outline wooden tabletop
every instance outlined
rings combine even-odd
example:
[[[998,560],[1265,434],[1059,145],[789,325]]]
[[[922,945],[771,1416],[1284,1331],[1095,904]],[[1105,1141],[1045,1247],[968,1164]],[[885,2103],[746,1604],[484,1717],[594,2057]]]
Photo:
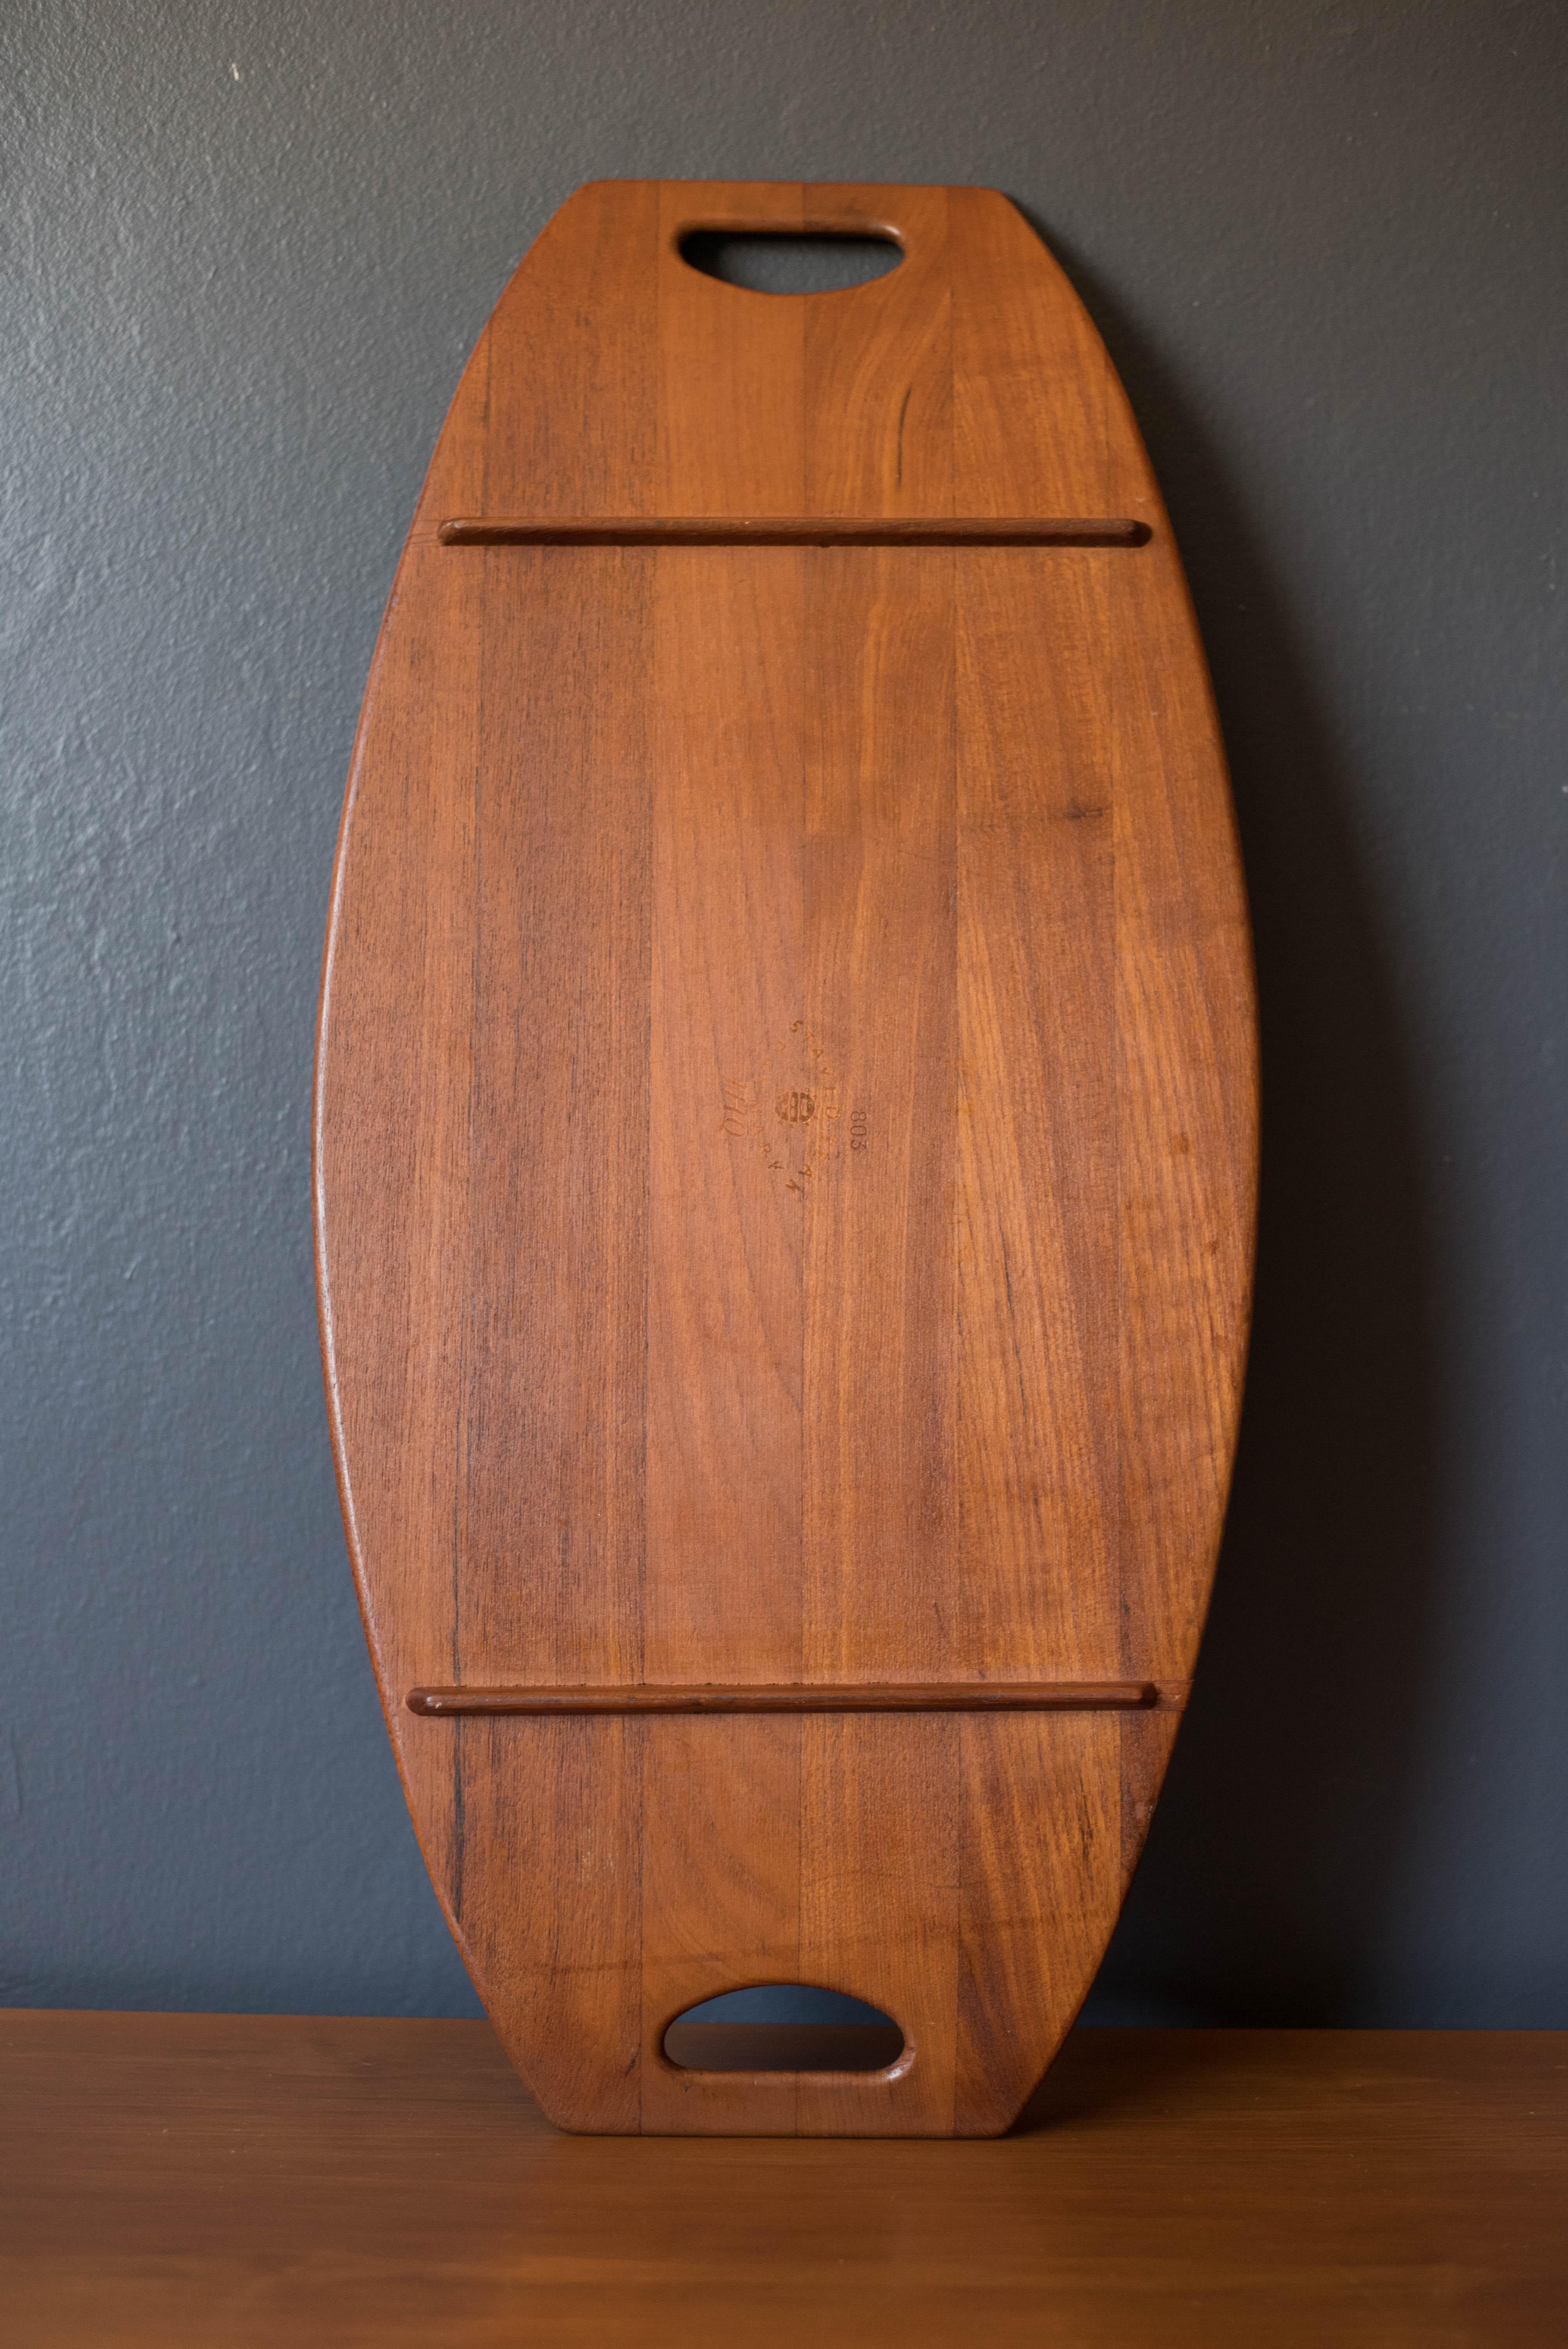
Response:
[[[169,2349],[320,2344],[465,2349],[474,2344],[910,2344],[1219,2345],[1560,2344],[1568,2336],[1568,2033],[1078,2031],[1013,2135],[981,2143],[591,2138],[560,2136],[540,2116],[482,2023],[0,2013],[0,2304],[7,2349]]]

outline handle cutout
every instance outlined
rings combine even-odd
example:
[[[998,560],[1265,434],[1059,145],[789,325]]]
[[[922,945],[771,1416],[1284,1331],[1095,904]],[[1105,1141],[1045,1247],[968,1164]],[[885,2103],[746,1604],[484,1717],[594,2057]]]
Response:
[[[885,275],[903,261],[903,248],[891,237],[861,234],[774,231],[744,233],[723,230],[696,230],[682,237],[679,250],[687,265],[723,283],[750,291],[780,295],[798,295],[850,290]]]
[[[868,2074],[884,2071],[898,2063],[906,2044],[902,2028],[880,2009],[847,1995],[801,1984],[776,1983],[725,1993],[689,2008],[668,2023],[663,2044],[665,2058],[679,2069],[711,2072],[826,2072]]]

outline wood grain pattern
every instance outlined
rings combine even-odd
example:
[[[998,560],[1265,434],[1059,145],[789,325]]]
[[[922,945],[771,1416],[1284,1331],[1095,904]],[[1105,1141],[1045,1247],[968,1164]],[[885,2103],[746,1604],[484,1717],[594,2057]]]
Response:
[[[958,1073],[954,969],[955,786],[953,554],[864,554],[813,561],[804,763],[808,779],[803,842],[808,955],[803,1007],[820,1129],[802,1198],[811,1407],[805,1414],[802,1669],[810,1679],[856,1681],[887,1677],[890,1662],[916,1682],[946,1677],[959,1660],[951,1644],[955,1532],[954,1497],[956,1284],[953,1239]]]
[[[649,1538],[645,1584],[645,1665],[650,1679],[789,1680],[800,1661],[804,1301],[799,1159],[772,1149],[775,1095],[810,1073],[800,1035],[805,975],[801,838],[804,778],[798,740],[806,613],[805,555],[776,548],[735,559],[720,550],[673,550],[657,554],[653,971],[647,1341],[649,1402],[646,1453]]]
[[[1148,1825],[1202,1631],[1233,1450],[1249,1305],[1257,1112],[1250,947],[1228,790],[1201,647],[1157,490],[1109,359],[1065,279],[1012,207],[983,190],[604,182],[578,191],[532,247],[476,347],[434,456],[377,647],[345,807],[324,976],[316,1092],[315,1207],[324,1350],[348,1538],[398,1763],[438,1891],[505,2044],[554,2119],[579,2129],[928,2134],[1004,2128],[1049,2060],[1092,1977]],[[894,2073],[787,2080],[677,2070],[662,2036],[684,2004],[761,1979],[810,1980],[882,2006],[913,2051]],[[824,227],[894,234],[902,265],[850,293],[777,298],[719,284],[680,258],[692,229]]]
[[[472,2022],[0,2013],[0,2307],[15,2349],[429,2349],[635,2342],[640,2348],[1027,2349],[1059,2339],[1079,2349],[1222,2349],[1557,2348],[1568,2292],[1568,2033],[1078,2030],[1016,2131],[990,2145],[561,2138],[526,2094],[486,2024]]]

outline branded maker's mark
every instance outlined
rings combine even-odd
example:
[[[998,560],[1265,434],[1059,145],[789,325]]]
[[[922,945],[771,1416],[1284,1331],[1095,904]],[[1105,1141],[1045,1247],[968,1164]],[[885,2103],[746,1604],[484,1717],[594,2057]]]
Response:
[[[742,1145],[760,1158],[768,1172],[799,1196],[843,1155],[864,1152],[869,1146],[870,1117],[864,1105],[851,1105],[846,1117],[843,1090],[825,1047],[803,1019],[792,1022],[787,1033],[775,1041],[758,1073],[724,1078],[722,1133],[733,1143]]]

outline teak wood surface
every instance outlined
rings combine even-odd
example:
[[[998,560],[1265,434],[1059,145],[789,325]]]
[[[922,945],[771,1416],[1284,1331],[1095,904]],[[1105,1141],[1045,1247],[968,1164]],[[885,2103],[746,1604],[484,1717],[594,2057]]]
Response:
[[[345,1513],[374,1659],[408,1799],[448,1917],[506,2047],[554,2120],[594,2131],[990,2134],[1013,2119],[1076,2013],[1113,1925],[1168,1758],[1203,1621],[1232,1464],[1251,1291],[1256,1092],[1249,929],[1222,754],[1189,598],[1147,459],[1104,349],[1061,273],[1012,206],[982,190],[617,182],[580,190],[531,249],[479,342],[435,453],[378,641],[345,807],[325,959],[317,1077],[316,1204],[324,1349]],[[903,2056],[877,2075],[706,2074],[665,2060],[665,2027],[696,2001],[769,1980],[812,1982],[872,2001],[903,2028]],[[724,285],[681,259],[685,233],[721,226],[889,233],[905,258],[871,285],[798,299]],[[605,1691],[801,1692],[800,1706],[605,1710]],[[825,1712],[811,1691],[899,1690],[901,1703]],[[996,1709],[995,1685],[1053,1692],[1049,1704]],[[1159,1694],[1108,1708],[1108,1683]]]
[[[0,2333],[9,2349],[1560,2349],[1568,2296],[1568,2033],[1077,2031],[1015,2134],[991,2144],[635,2141],[562,2137],[543,2119],[482,2023],[0,2013]]]

